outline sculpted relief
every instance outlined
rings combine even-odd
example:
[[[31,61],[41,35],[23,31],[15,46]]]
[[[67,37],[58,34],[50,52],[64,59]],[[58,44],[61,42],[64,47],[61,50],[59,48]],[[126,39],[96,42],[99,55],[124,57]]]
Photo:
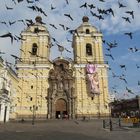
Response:
[[[54,68],[50,70],[49,77],[49,89],[50,87],[51,91],[54,91],[50,94],[53,94],[56,90],[58,97],[59,95],[59,94],[63,93],[64,97],[65,96],[69,95],[67,93],[71,94],[68,92],[70,92],[72,87],[73,87],[73,74],[72,70],[69,67],[69,62],[68,62],[64,60],[58,60],[54,62]]]
[[[74,83],[73,72],[69,67],[69,62],[65,60],[59,59],[54,62],[54,68],[50,70],[49,77],[49,87],[48,92],[49,90],[48,97],[48,105],[49,113],[48,113],[51,118],[57,118],[60,113],[60,112],[65,114],[69,114],[69,117],[73,116],[74,112],[74,93]],[[56,109],[61,107],[59,107],[59,100],[64,100],[65,103],[66,101],[66,107],[65,112],[63,109],[58,110]]]

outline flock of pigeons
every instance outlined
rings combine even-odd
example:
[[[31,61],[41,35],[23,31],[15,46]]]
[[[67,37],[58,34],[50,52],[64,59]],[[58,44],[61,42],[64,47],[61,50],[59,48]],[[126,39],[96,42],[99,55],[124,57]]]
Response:
[[[96,3],[89,3],[86,1],[78,7],[76,7],[82,9],[80,10],[85,10],[89,11],[90,15],[96,19],[102,22],[105,18],[109,16],[113,16],[114,18],[115,14],[114,9],[110,7],[111,8],[104,9],[97,6],[96,7]],[[39,1],[41,0],[11,0],[11,3],[15,3],[13,4],[16,6],[20,3],[25,2],[27,3],[27,7],[26,8],[43,16],[48,17],[47,12],[39,6],[36,4],[41,2]],[[103,44],[105,47],[107,53],[104,55],[113,61],[115,60],[115,59],[111,52],[114,48],[118,47],[118,44],[116,40],[112,41],[103,40]],[[22,23],[25,26],[29,26],[34,24],[33,20],[31,19],[22,19],[14,20],[13,18],[13,21],[0,21],[0,26],[3,25],[4,25],[8,28],[9,28],[14,24]],[[64,24],[60,23],[59,25],[55,25],[55,23],[49,23],[49,25],[53,30],[57,30],[59,27],[64,31],[69,33],[70,35],[74,33],[78,34],[76,30],[72,29]],[[116,78],[122,81],[126,84],[126,88],[127,93],[134,94],[135,94],[132,90],[127,87],[128,81],[127,83],[127,78],[125,74],[116,75],[113,71],[111,67],[109,67],[110,72],[111,71],[113,79],[114,78]],[[12,44],[14,41],[18,41],[16,42],[23,40],[20,35],[16,35],[13,33],[9,31],[4,34],[0,34],[0,39],[3,38],[10,38]],[[126,23],[131,24],[132,20],[136,19],[135,18],[135,11],[131,10],[126,10],[125,13],[126,16],[123,16],[121,17]],[[68,52],[68,53],[72,53],[70,50],[64,47],[57,41],[57,39],[52,37],[52,40],[51,47],[53,46],[57,46],[60,52],[64,50]],[[63,16],[67,18],[72,22],[75,20],[71,14],[72,13],[63,13]],[[128,50],[131,53],[135,53],[140,52],[140,48],[134,47],[128,48]],[[122,0],[121,2],[118,0],[117,4],[119,9],[123,8],[123,9],[127,8],[127,5],[124,4]],[[133,40],[133,32],[125,32],[124,35],[129,37],[127,38]],[[5,1],[5,10],[12,11],[15,7],[10,7]],[[124,64],[120,64],[119,66],[122,70],[123,68],[123,72],[127,71],[127,66]],[[21,58],[20,58],[14,54],[11,54],[11,58],[12,57],[21,61],[22,61]],[[71,2],[70,0],[63,0],[66,5],[69,6],[70,6]],[[52,11],[58,8],[53,5],[52,3],[50,9]],[[117,87],[115,86],[112,87],[113,92],[118,93],[117,91]],[[97,0],[101,3],[105,3],[107,1],[105,0]],[[136,64],[136,68],[140,70],[140,65],[138,64]],[[67,42],[73,42],[68,38],[66,38]],[[1,51],[0,50],[0,55],[5,54],[5,52]],[[134,0],[139,4],[140,4],[140,0]],[[140,81],[138,81],[138,86],[140,86]],[[7,62],[7,64],[12,64],[9,62]],[[47,24],[43,22],[42,22],[42,24]],[[42,56],[38,56],[36,57],[40,57]],[[23,51],[22,49],[19,50]]]

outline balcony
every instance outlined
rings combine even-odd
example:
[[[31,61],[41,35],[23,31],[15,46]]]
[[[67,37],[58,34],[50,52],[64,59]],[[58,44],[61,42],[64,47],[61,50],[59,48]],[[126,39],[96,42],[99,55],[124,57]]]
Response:
[[[9,92],[7,89],[1,89],[0,92],[0,100],[10,101],[9,100],[9,96],[8,98],[9,94],[8,96]]]
[[[19,64],[27,64],[31,65],[42,64],[48,64],[48,61],[46,60],[23,60],[21,61],[17,60],[16,62],[17,66]]]
[[[0,90],[0,95],[4,95],[2,94],[8,95],[9,91],[6,89],[4,88]]]

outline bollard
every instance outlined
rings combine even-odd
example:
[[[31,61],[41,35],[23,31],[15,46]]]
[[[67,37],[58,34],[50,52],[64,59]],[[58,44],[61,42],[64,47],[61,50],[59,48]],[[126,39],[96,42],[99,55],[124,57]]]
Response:
[[[103,120],[103,127],[105,130],[105,120]]]
[[[83,115],[83,121],[87,120],[86,119],[85,115],[84,117]]]
[[[119,117],[119,127],[121,127],[121,119]]]
[[[109,121],[110,127],[110,131],[112,131],[112,120],[110,118],[110,123]]]

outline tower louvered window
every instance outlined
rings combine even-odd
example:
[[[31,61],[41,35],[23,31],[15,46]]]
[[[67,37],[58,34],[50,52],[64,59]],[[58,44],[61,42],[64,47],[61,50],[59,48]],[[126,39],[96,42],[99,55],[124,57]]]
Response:
[[[92,45],[88,43],[87,45],[86,43],[86,54],[89,56],[93,55],[92,54]]]
[[[32,55],[37,55],[37,49],[38,47],[36,43],[33,43],[32,48]]]

